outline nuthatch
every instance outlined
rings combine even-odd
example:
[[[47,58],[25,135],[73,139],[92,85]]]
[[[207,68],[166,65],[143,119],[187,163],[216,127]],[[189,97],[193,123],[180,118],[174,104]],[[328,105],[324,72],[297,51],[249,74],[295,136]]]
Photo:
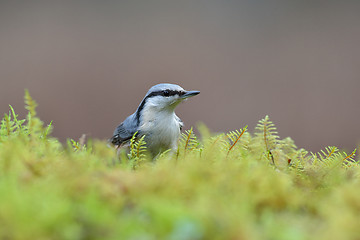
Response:
[[[174,84],[163,83],[151,87],[134,113],[126,118],[115,130],[112,137],[109,141],[118,148],[127,144],[135,133],[137,132],[137,137],[145,135],[145,140],[147,149],[152,155],[154,157],[160,153],[168,149],[176,150],[178,141],[183,124],[180,118],[174,112],[176,106],[184,100],[188,98],[199,94],[199,91],[186,91],[181,87]]]

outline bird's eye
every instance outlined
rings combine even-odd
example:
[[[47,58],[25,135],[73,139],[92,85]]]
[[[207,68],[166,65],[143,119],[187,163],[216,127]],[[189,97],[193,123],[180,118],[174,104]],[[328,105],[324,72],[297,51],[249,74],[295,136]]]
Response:
[[[168,97],[170,94],[171,93],[167,90],[164,90],[163,93],[164,96]]]

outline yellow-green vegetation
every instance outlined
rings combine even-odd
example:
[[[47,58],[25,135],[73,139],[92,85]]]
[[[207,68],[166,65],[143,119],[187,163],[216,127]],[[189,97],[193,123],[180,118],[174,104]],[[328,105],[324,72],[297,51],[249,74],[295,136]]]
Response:
[[[11,107],[9,114],[5,114],[1,122],[0,139],[0,239],[151,239],[191,240],[202,239],[344,239],[360,239],[360,196],[359,165],[354,152],[346,154],[331,146],[318,153],[311,153],[296,147],[290,138],[280,139],[272,122],[267,116],[259,122],[253,134],[248,132],[247,127],[225,134],[212,135],[205,126],[199,125],[197,138],[191,128],[182,135],[177,153],[166,152],[154,160],[147,158],[144,139],[133,139],[129,153],[121,152],[119,156],[105,141],[92,140],[87,142],[70,140],[65,147],[56,139],[50,136],[52,125],[45,126],[36,114],[36,104],[27,92],[25,98],[28,114],[25,120],[20,120]]]

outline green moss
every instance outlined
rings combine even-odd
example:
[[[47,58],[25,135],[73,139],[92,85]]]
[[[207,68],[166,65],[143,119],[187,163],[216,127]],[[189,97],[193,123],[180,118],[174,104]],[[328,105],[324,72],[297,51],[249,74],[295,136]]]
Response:
[[[335,147],[329,147],[318,153],[310,153],[303,149],[298,149],[290,138],[280,139],[273,124],[267,116],[261,120],[253,133],[249,133],[246,127],[224,134],[213,135],[204,125],[200,125],[201,138],[196,137],[191,129],[183,134],[177,153],[166,152],[154,160],[147,158],[145,141],[133,139],[130,152],[118,154],[103,141],[69,140],[66,146],[50,136],[52,125],[45,126],[36,114],[36,103],[26,92],[26,107],[29,111],[26,119],[20,120],[13,109],[3,117],[0,130],[0,239],[172,239],[177,240],[194,239],[356,239],[359,235],[360,196],[359,165],[355,158],[355,151],[349,155],[341,152]]]

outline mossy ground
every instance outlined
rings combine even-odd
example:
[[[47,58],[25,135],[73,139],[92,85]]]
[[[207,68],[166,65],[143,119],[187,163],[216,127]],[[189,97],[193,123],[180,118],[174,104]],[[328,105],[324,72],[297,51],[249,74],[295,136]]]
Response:
[[[49,137],[51,126],[45,128],[35,112],[36,103],[26,93],[26,102],[29,113],[26,121],[19,120],[13,111],[3,117],[0,133],[0,239],[172,239],[176,240],[193,239],[360,239],[360,169],[354,152],[350,154],[341,153],[336,147],[330,147],[319,153],[315,154],[297,148],[290,139],[279,139],[274,126],[267,117],[260,121],[254,133],[250,134],[245,128],[227,134],[213,135],[203,126],[198,127],[202,137],[198,140],[192,131],[187,131],[183,136],[177,153],[165,153],[154,161],[147,158],[142,143],[134,145],[129,155],[123,153],[118,156],[115,150],[107,146],[107,142],[94,140],[85,142],[70,141],[65,147],[56,139]]]

